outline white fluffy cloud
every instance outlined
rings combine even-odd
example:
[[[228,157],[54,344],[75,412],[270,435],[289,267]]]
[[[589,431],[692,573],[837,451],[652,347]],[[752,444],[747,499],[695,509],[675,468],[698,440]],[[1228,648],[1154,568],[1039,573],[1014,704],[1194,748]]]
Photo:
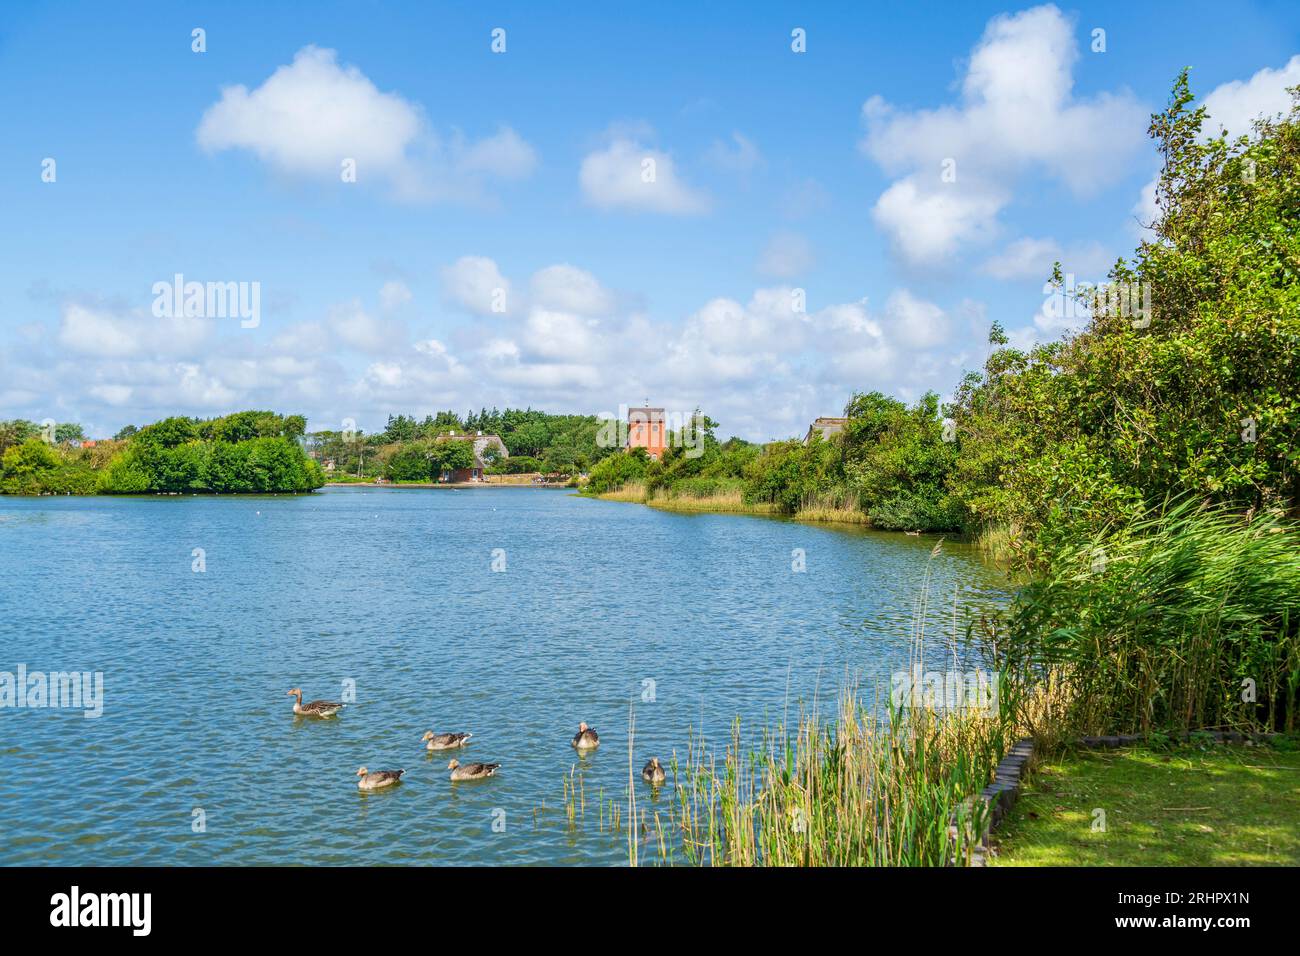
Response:
[[[405,346],[407,339],[405,327],[395,320],[378,318],[367,311],[358,298],[331,309],[328,323],[329,327],[343,345],[354,350],[370,354],[383,354]]]
[[[582,315],[597,316],[609,313],[614,307],[614,297],[591,273],[567,264],[561,264],[543,268],[533,275],[530,281],[531,300],[539,306],[572,312]]]
[[[473,143],[457,132],[444,147],[428,125],[420,107],[397,94],[382,92],[355,65],[340,66],[335,51],[309,45],[297,52],[291,64],[278,67],[263,84],[251,90],[242,84],[223,88],[220,99],[205,111],[195,135],[200,146],[211,153],[229,149],[246,149],[280,172],[340,182],[345,161],[354,161],[357,183],[384,182],[401,199],[424,200],[477,196],[480,175],[517,179],[533,171],[535,151],[507,126],[491,136]]]
[[[996,215],[1007,201],[1007,191],[984,184],[968,184],[960,190],[953,188],[949,191],[935,188],[918,175],[894,182],[879,198],[873,210],[873,219],[890,238],[895,248],[908,262],[918,265],[932,264],[952,257],[964,243],[984,243],[994,235]]]
[[[459,136],[453,141],[453,153],[459,168],[469,173],[481,173],[505,179],[521,179],[531,175],[536,165],[537,159],[535,149],[509,127],[501,127],[495,135],[472,143]]]
[[[1127,93],[1104,93],[1088,100],[1073,95],[1073,68],[1079,55],[1070,21],[1054,6],[1048,5],[992,19],[972,53],[963,81],[960,104],[912,112],[898,111],[874,95],[862,107],[867,130],[860,147],[886,171],[899,177],[878,199],[873,216],[905,259],[915,265],[934,264],[954,256],[964,244],[984,242],[996,234],[998,214],[1011,200],[1016,179],[1030,171],[1057,179],[1079,195],[1106,185],[1123,167],[1123,160],[1141,144],[1148,113]]]
[[[1044,283],[1048,278],[1054,262],[1060,261],[1064,269],[1092,281],[1101,281],[1114,260],[1100,243],[1093,242],[1079,243],[1064,247],[1054,239],[1024,237],[1010,243],[985,261],[980,270],[996,278],[1006,280],[1036,280]]]
[[[441,270],[441,276],[444,296],[447,301],[477,315],[483,316],[511,312],[511,284],[501,273],[495,261],[487,257],[475,256],[465,256]]]
[[[291,65],[279,67],[261,86],[251,91],[242,84],[223,88],[221,99],[206,111],[198,128],[198,142],[206,149],[246,148],[287,171],[336,175],[345,156],[356,159],[361,167],[392,172],[408,160],[407,154],[424,126],[419,108],[394,93],[383,93],[355,66],[339,67],[334,51],[308,46],[297,53]]]
[[[535,308],[526,317],[520,337],[522,341],[521,352],[526,356],[544,361],[586,364],[592,364],[603,358],[603,346],[596,321],[564,312]]]
[[[167,356],[190,353],[211,335],[215,320],[181,316],[161,318],[140,311],[120,312],[107,308],[68,303],[63,307],[58,335],[60,343],[70,351],[81,355],[120,358],[146,355]]]
[[[636,140],[625,136],[617,136],[606,147],[589,153],[580,164],[579,181],[585,201],[599,209],[686,215],[704,212],[709,206],[709,197],[684,183],[672,155],[657,149],[646,147]]]
[[[1274,118],[1290,113],[1292,101],[1287,89],[1300,84],[1300,54],[1294,56],[1282,67],[1277,69],[1263,68],[1245,81],[1231,81],[1216,88],[1203,100],[1208,116],[1202,131],[1207,135],[1214,135],[1221,129],[1226,129],[1230,138],[1250,133],[1253,120],[1262,117]]]
[[[904,288],[892,292],[886,303],[884,312],[886,324],[900,344],[913,349],[928,349],[948,344],[952,333],[949,321],[943,310],[935,304],[920,299]]]

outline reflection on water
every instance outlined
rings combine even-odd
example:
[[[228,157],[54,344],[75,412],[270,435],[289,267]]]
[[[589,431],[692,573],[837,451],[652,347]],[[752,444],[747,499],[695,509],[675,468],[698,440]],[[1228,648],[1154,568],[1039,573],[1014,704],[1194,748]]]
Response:
[[[904,666],[933,540],[732,515],[680,515],[538,489],[427,490],[340,488],[297,498],[0,499],[0,671],[103,671],[104,714],[85,720],[78,709],[0,708],[0,819],[9,863],[109,864],[466,863],[622,863],[627,839],[590,824],[626,798],[629,706],[635,708],[637,803],[670,800],[640,782],[640,768],[652,754],[667,762],[691,735],[724,744],[736,715],[756,729],[831,697],[846,678],[887,692],[890,673]],[[947,638],[954,609],[996,598],[1002,579],[960,545],[947,542],[931,566],[927,634]],[[357,698],[332,720],[295,719],[287,689],[301,686],[305,700],[338,700],[354,680]],[[401,785],[371,794],[356,790],[356,769],[407,769]],[[564,827],[564,792],[573,769],[587,804],[582,833]],[[451,784],[447,764],[452,759],[503,764],[490,780]],[[426,730],[473,732],[466,749],[428,754],[420,739]],[[581,720],[600,731],[600,750],[580,757],[569,744]],[[195,548],[203,549],[207,571],[192,571]],[[807,570],[791,570],[801,548]]]

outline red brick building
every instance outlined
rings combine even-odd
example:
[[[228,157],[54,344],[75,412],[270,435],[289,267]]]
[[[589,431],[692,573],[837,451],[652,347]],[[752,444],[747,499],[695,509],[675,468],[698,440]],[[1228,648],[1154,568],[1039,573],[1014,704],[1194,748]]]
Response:
[[[667,443],[666,422],[664,408],[641,407],[628,409],[628,427],[627,448],[645,448],[651,459],[658,460],[662,455]]]

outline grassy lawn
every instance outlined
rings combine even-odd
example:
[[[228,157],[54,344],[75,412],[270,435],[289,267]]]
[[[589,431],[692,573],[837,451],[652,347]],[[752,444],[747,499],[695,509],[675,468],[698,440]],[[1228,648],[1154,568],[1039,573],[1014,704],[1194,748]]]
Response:
[[[991,865],[1048,866],[1224,866],[1300,864],[1300,752],[1291,740],[1279,746],[1231,747],[1211,744],[1201,748],[1083,751],[1040,765],[1022,790],[1012,813],[995,834],[999,849]],[[1105,830],[1094,826],[1098,809],[1104,810]]]

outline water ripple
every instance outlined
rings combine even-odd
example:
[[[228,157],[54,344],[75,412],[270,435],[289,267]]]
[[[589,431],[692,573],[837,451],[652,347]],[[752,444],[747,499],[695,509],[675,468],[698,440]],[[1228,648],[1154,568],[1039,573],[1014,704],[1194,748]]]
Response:
[[[846,673],[870,687],[903,664],[932,541],[729,515],[680,515],[532,489],[437,490],[331,489],[313,496],[261,498],[9,499],[0,508],[0,670],[104,672],[104,716],[54,709],[0,709],[0,819],[10,864],[618,864],[626,859],[625,837],[564,826],[561,787],[575,765],[587,792],[589,823],[602,800],[625,800],[629,701],[636,701],[636,767],[654,752],[666,760],[692,733],[725,742],[735,715],[757,728],[832,692]],[[1000,580],[959,546],[947,545],[932,567],[930,633],[946,633],[952,602],[996,596]],[[475,784],[450,784],[446,754],[426,755],[418,739],[427,729],[475,733],[458,759],[502,762],[498,777]],[[336,699],[354,685],[357,698],[333,721],[294,719],[286,690],[296,685],[310,698]],[[409,771],[394,790],[360,794],[354,772],[361,766]],[[600,729],[604,746],[581,760],[568,744],[580,719]],[[795,548],[805,549],[807,572],[790,569]],[[207,571],[191,571],[194,548],[204,549]],[[505,550],[506,572],[492,572],[493,549]]]

